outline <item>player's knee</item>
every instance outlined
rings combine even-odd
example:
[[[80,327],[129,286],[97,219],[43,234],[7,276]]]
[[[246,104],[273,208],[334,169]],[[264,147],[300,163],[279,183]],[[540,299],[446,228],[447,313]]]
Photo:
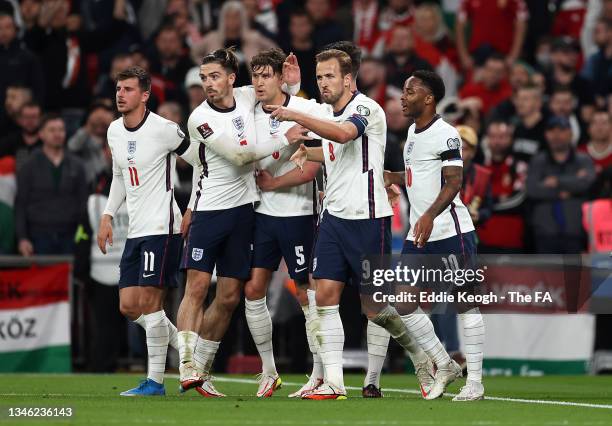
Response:
[[[266,296],[266,291],[265,286],[259,285],[254,281],[250,281],[246,283],[244,290],[246,300],[258,300]]]
[[[125,301],[121,300],[119,307],[121,314],[130,320],[136,320],[140,316],[141,312],[138,304],[131,301]]]
[[[241,298],[241,294],[238,290],[237,292],[229,292],[222,295],[218,295],[219,301],[220,306],[225,310],[229,312],[233,312],[239,304]]]

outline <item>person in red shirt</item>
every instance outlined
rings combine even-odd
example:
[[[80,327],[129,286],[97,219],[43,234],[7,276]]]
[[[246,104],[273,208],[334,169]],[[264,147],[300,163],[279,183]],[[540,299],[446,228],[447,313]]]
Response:
[[[605,111],[597,111],[593,116],[590,123],[588,131],[590,139],[588,143],[578,147],[579,151],[587,153],[591,158],[595,165],[596,173],[599,174],[607,167],[612,167],[612,120],[609,114]]]
[[[479,251],[486,253],[521,253],[524,246],[524,233],[525,225],[523,217],[523,208],[525,197],[525,184],[527,173],[527,163],[516,160],[511,154],[513,142],[513,128],[505,122],[500,120],[490,122],[486,132],[486,141],[484,166],[491,172],[491,190],[493,201],[492,214],[488,221],[479,226],[477,231],[480,242]]]
[[[485,117],[489,111],[503,101],[512,96],[512,88],[507,79],[507,69],[503,57],[499,55],[491,55],[487,60],[479,73],[480,81],[473,81],[466,84],[459,92],[459,97],[463,100],[470,98],[476,98],[480,101],[479,110]]]
[[[524,0],[461,0],[459,12],[457,17],[456,32],[457,47],[463,67],[468,70],[474,67],[473,54],[480,49],[492,49],[504,55],[509,65],[516,61],[520,55],[527,29],[528,12]],[[471,36],[468,44],[465,32],[469,23],[471,27]]]

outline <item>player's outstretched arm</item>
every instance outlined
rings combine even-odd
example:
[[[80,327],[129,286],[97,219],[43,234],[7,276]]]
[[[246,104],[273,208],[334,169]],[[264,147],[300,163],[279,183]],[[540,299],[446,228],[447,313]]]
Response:
[[[417,221],[413,229],[414,241],[418,247],[423,247],[428,240],[432,232],[434,219],[448,207],[461,189],[463,174],[463,168],[460,166],[444,166],[442,171],[445,182],[435,201]]]
[[[356,124],[350,121],[346,121],[341,123],[337,123],[330,120],[322,119],[316,117],[312,115],[295,110],[279,105],[267,105],[266,108],[275,110],[270,115],[280,121],[293,121],[312,131],[321,137],[335,142],[344,144],[356,139],[359,135],[359,131]]]
[[[317,173],[320,168],[320,163],[314,162],[306,162],[303,168],[295,168],[280,176],[274,176],[266,170],[260,170],[256,179],[258,187],[263,191],[272,191],[284,188],[288,188],[298,186],[315,179]]]

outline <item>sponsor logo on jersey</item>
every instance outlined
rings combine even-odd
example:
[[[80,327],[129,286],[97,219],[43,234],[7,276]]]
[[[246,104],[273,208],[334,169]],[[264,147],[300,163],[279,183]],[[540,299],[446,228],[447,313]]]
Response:
[[[128,141],[127,150],[129,155],[132,156],[135,154],[136,150],[136,141]]]
[[[214,132],[211,128],[208,123],[204,123],[197,127],[198,132],[201,134],[202,138],[206,139],[207,138],[213,134],[214,134]]]
[[[363,105],[358,105],[356,109],[359,114],[360,115],[366,117],[370,115],[370,113],[371,113],[369,108]]]
[[[232,122],[235,128],[240,132],[242,132],[243,129],[244,131],[244,121],[241,115],[232,119]]]
[[[177,129],[177,135],[181,138],[185,138],[186,135],[185,134],[177,124],[176,128],[177,126],[176,131]]]
[[[193,248],[192,251],[192,259],[195,261],[199,261],[202,259],[203,255],[203,249],[199,248]]]
[[[270,133],[270,134],[274,134],[278,132],[281,124],[275,117],[270,117],[269,121]]]
[[[458,138],[449,138],[447,141],[447,145],[450,150],[459,149],[460,147],[460,139]]]

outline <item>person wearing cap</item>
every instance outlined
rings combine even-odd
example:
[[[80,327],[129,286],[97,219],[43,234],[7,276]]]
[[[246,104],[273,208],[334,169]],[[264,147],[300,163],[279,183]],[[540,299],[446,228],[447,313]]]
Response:
[[[478,148],[478,138],[476,132],[472,127],[464,125],[455,126],[462,140],[463,178],[462,188],[460,193],[461,199],[468,209],[473,222],[475,226],[484,222],[490,217],[492,205],[491,190],[491,182],[490,184],[491,172],[486,168],[473,162],[475,156]]]
[[[200,66],[195,66],[190,69],[187,73],[185,79],[184,86],[187,93],[189,105],[189,112],[193,111],[199,105],[206,100],[206,95],[204,90],[202,86],[200,75]]]
[[[580,47],[577,41],[569,37],[562,37],[554,40],[552,45],[551,58],[552,68],[546,76],[546,92],[549,96],[557,86],[568,86],[578,98],[578,105],[577,109],[582,119],[589,117],[594,110],[595,97],[593,87],[589,81],[581,75],[578,74],[578,69],[580,58]]]
[[[584,232],[581,227],[582,221],[581,205],[587,198],[588,191],[595,179],[595,170],[592,160],[584,153],[576,152],[572,145],[572,132],[570,122],[565,117],[553,116],[547,120],[545,135],[549,150],[537,154],[530,163],[526,186],[526,193],[532,204],[530,219],[536,253],[578,254],[585,249]]]

